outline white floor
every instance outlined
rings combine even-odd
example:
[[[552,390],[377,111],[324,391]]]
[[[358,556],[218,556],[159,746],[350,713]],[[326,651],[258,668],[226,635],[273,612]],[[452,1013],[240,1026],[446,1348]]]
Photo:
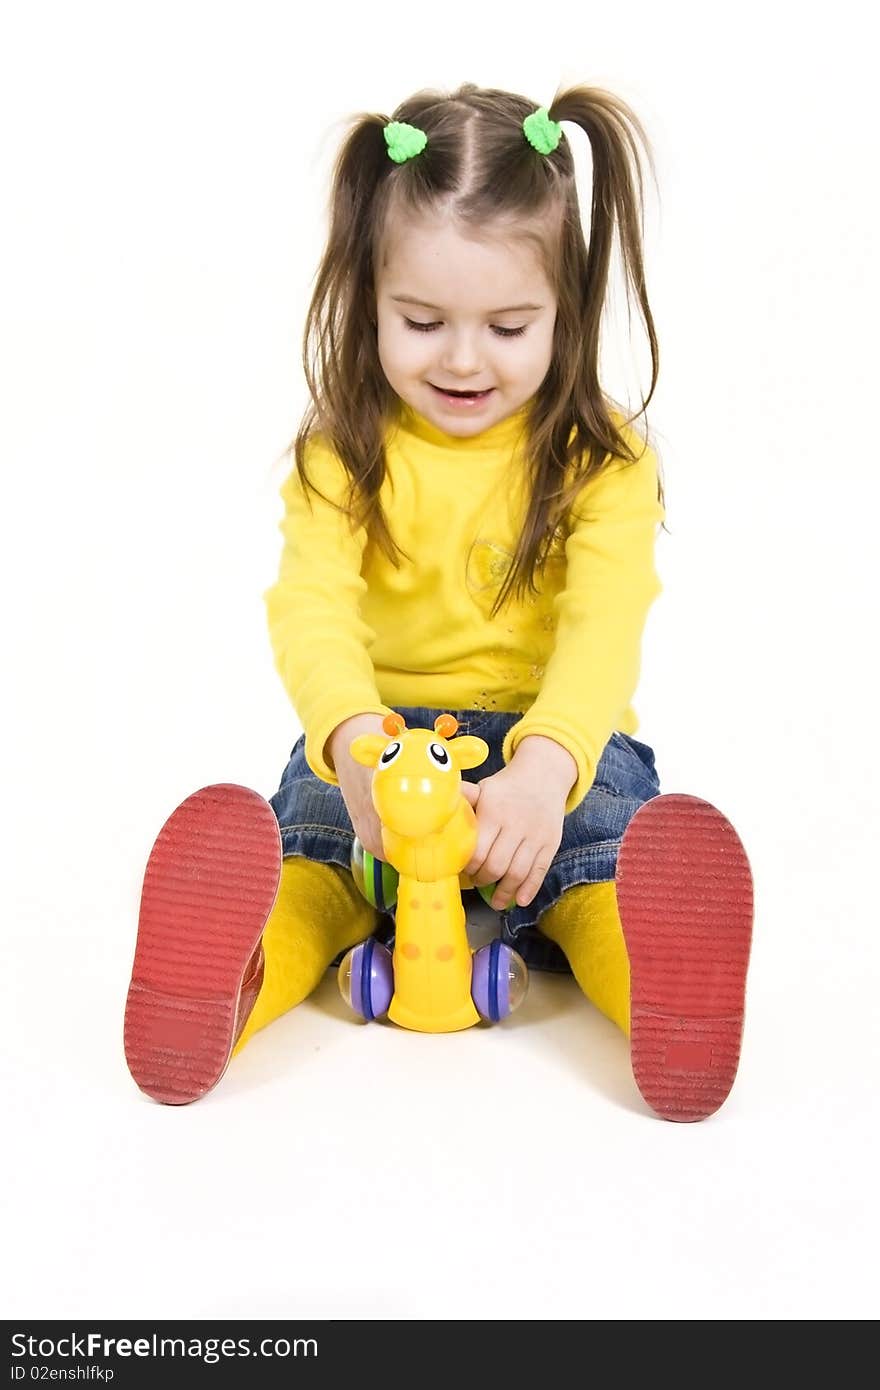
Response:
[[[8,1033],[4,1311],[7,1318],[223,1318],[851,1319],[877,1316],[876,1075],[864,1062],[877,1048],[877,1021],[858,977],[834,979],[810,945],[796,958],[791,952],[806,891],[770,881],[759,900],[744,1049],[737,1084],[723,1109],[700,1125],[674,1125],[654,1118],[635,1091],[625,1039],[589,1006],[571,979],[535,974],[523,1009],[503,1025],[431,1037],[352,1019],[330,974],[311,999],[253,1039],[209,1096],[187,1108],[157,1106],[133,1086],[121,1052],[122,1009],[133,947],[135,883],[92,903],[93,919],[60,921],[53,940],[60,967],[45,976],[39,935],[19,938],[18,1021]],[[67,886],[83,914],[87,879]]]

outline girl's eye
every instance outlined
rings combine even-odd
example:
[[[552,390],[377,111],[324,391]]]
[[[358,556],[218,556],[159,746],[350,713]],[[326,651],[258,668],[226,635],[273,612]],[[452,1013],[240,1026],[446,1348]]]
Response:
[[[491,330],[499,336],[506,337],[512,337],[519,336],[525,333],[526,326],[511,329],[493,325]],[[432,323],[424,324],[412,321],[405,317],[405,322],[409,328],[419,332],[430,332],[440,326],[438,323]]]

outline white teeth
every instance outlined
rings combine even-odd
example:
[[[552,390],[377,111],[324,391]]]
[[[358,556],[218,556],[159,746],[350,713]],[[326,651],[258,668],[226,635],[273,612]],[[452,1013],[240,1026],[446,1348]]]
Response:
[[[463,391],[437,387],[434,383],[429,383],[434,389],[447,396],[452,399],[475,400],[479,399],[491,393],[492,388],[486,388],[479,390]]]

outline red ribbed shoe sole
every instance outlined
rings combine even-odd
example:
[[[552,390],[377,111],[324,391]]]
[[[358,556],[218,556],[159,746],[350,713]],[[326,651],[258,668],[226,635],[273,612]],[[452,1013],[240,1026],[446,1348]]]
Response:
[[[233,784],[215,784],[195,792],[175,809],[158,834],[145,869],[133,968],[125,1007],[124,1046],[127,1065],[136,1084],[153,1099],[168,1104],[185,1104],[200,1098],[219,1081],[231,1057],[242,981],[275,901],[280,880],[282,852],[278,823],[271,806],[254,790]]]
[[[632,818],[622,838],[615,875],[618,909],[629,955],[631,979],[631,1058],[635,1081],[648,1106],[670,1121],[700,1121],[715,1112],[729,1095],[738,1069],[745,1008],[745,991],[753,922],[753,880],[746,852],[733,826],[713,805],[694,796],[667,793],[645,803]]]

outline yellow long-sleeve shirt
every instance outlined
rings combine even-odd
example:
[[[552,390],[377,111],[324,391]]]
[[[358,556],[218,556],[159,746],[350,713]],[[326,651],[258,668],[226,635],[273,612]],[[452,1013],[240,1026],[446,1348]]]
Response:
[[[570,751],[579,771],[564,808],[571,812],[590,789],[603,748],[614,729],[633,734],[640,725],[630,702],[637,687],[643,630],[649,607],[662,588],[654,565],[654,537],[665,512],[657,497],[657,457],[630,425],[622,432],[640,458],[635,464],[615,459],[581,491],[546,565],[540,597],[506,603],[492,620],[489,611],[515,551],[526,503],[524,471],[518,464],[527,407],[470,439],[449,436],[402,402],[398,419],[386,432],[387,471],[380,498],[393,536],[413,558],[396,569],[363,532],[353,533],[344,515],[310,492],[307,498],[294,466],[280,490],[286,508],[280,527],[284,540],[278,579],[264,594],[276,667],[303,727],[307,764],[323,781],[339,784],[324,745],[341,721],[362,712],[388,713],[396,705],[525,712],[504,740],[503,757],[509,763],[523,737],[542,734]],[[307,459],[308,474],[326,496],[342,501],[349,480],[334,451],[321,439],[310,440]]]

